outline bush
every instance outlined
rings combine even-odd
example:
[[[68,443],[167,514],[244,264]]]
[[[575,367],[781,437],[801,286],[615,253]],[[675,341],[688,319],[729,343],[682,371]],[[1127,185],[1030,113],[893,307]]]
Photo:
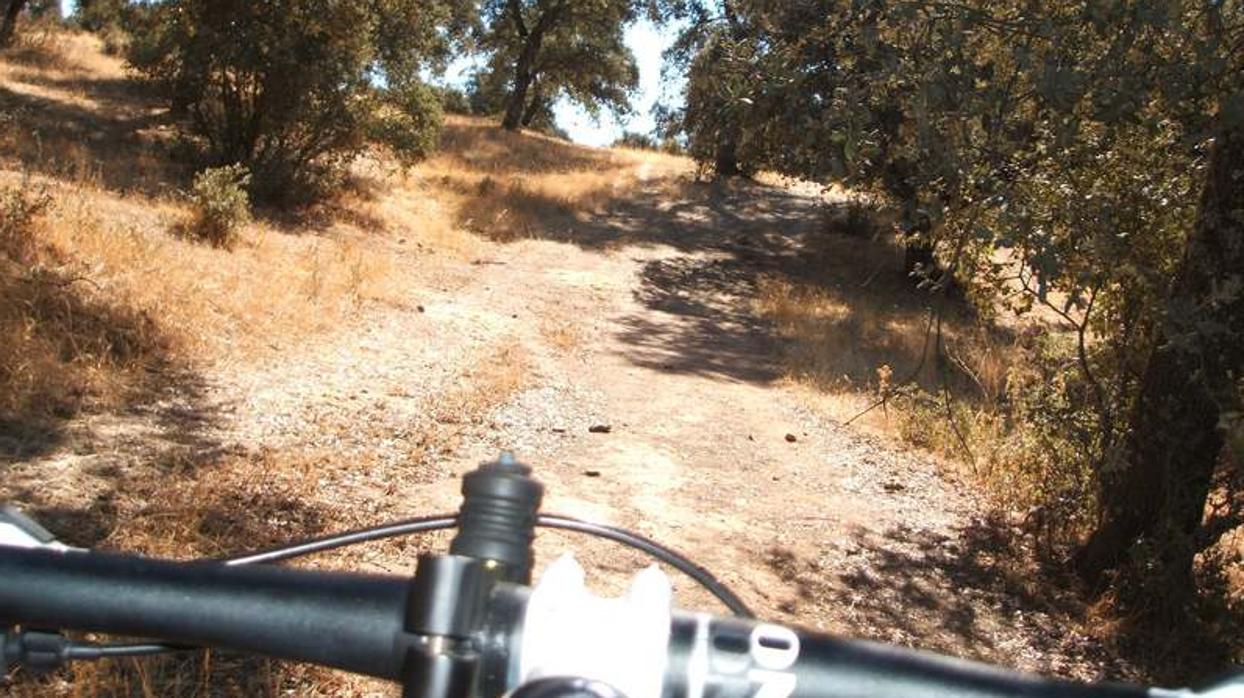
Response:
[[[232,248],[237,241],[240,228],[251,220],[250,205],[247,188],[250,183],[250,174],[242,164],[206,169],[196,175],[190,195],[194,210],[190,231],[196,238],[227,249]]]
[[[19,263],[28,263],[33,259],[35,248],[33,225],[36,219],[48,210],[52,201],[51,197],[44,189],[32,187],[27,182],[20,185],[0,188],[0,253]]]
[[[471,100],[466,91],[457,87],[449,86],[445,86],[438,89],[441,107],[446,113],[468,115],[473,113]]]
[[[437,145],[443,118],[440,97],[435,89],[422,84],[415,84],[402,89],[386,92],[369,129],[372,139],[388,147],[404,166],[411,166],[427,157]]]
[[[317,0],[254,3],[247,0],[170,0],[154,5],[134,33],[128,56],[131,64],[163,90],[174,112],[185,117],[198,139],[204,162],[208,167],[242,162],[251,173],[250,190],[256,198],[271,201],[296,201],[316,196],[364,144],[370,104],[363,96],[372,90],[367,76],[374,57],[369,28],[374,25],[370,9],[363,3]]]
[[[616,148],[623,148],[647,150],[657,150],[661,146],[652,136],[637,132],[632,132],[628,131],[614,141],[610,146]]]
[[[126,29],[136,19],[136,13],[143,11],[140,7],[132,4],[127,0],[78,0],[77,7],[73,17],[74,22],[83,29],[97,34],[103,41],[105,52],[111,55],[119,55],[125,53],[130,41],[130,36]]]
[[[345,166],[366,146],[377,120],[376,84],[413,85],[423,68],[446,57],[450,46],[463,29],[451,21],[455,0],[378,0],[372,3],[343,0],[164,0],[132,5],[132,39],[126,55],[133,66],[163,92],[173,112],[188,123],[206,167],[243,163],[252,175],[249,193],[257,200],[279,203],[300,203],[323,193],[344,174]],[[394,135],[405,152],[417,154],[426,151],[428,126],[440,118],[435,96],[420,95],[397,104],[406,116],[390,118],[384,131]]]

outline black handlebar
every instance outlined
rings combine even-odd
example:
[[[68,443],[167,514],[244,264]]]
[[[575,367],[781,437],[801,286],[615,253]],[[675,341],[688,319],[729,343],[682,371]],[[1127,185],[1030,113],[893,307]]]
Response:
[[[842,639],[815,633],[786,631],[771,638],[771,646],[784,649],[789,642],[799,656],[784,672],[789,674],[790,698],[873,698],[880,697],[927,698],[1138,698],[1151,695],[1146,688],[1108,684],[1086,685],[1014,673],[979,663],[870,642]],[[708,673],[706,696],[756,696],[754,670],[765,671],[764,665],[745,655],[755,643],[756,623],[732,619],[710,619],[703,616],[680,615],[673,620],[670,651],[671,665],[667,673],[667,695],[687,695],[682,677],[696,675],[692,667],[697,634],[705,636],[709,650],[708,664],[735,669]],[[768,674],[778,680],[781,671]]]
[[[216,647],[317,664],[399,682],[408,649],[420,641],[402,628],[410,582],[403,578],[192,562],[180,563],[116,555],[9,548],[0,551],[0,620],[37,627],[54,627],[162,639],[197,646]],[[798,659],[786,670],[793,677],[791,698],[858,698],[882,696],[913,698],[997,698],[1021,696],[1032,698],[1134,698],[1164,694],[1129,686],[1080,685],[1015,674],[980,664],[876,644],[797,632]],[[765,668],[746,656],[759,623],[747,620],[678,613],[672,621],[664,695],[670,697],[753,698],[763,682],[751,673]],[[493,629],[494,656],[483,658],[485,665],[508,661],[521,627],[521,612],[510,610],[506,628]],[[503,585],[495,603],[513,605],[526,598],[517,586]],[[687,681],[698,673],[701,686],[694,691]]]
[[[41,655],[73,660],[76,648],[43,629],[90,631],[247,652],[330,667],[403,683],[406,696],[425,698],[495,697],[552,698],[613,696],[596,676],[526,674],[525,638],[554,636],[574,643],[612,637],[614,628],[586,622],[578,626],[552,625],[529,604],[530,544],[537,519],[554,526],[571,521],[537,515],[542,489],[525,467],[504,458],[467,476],[452,554],[422,556],[413,579],[244,565],[250,558],[182,563],[86,552],[0,546],[0,631],[20,626]],[[1242,679],[1203,693],[1100,684],[1091,686],[1021,675],[980,664],[903,649],[792,630],[751,620],[674,612],[665,635],[665,615],[656,616],[658,633],[629,640],[649,652],[618,659],[619,668],[648,675],[632,698],[1030,698],[1235,697],[1244,695]],[[655,543],[609,529],[612,537],[678,562],[680,558]],[[11,634],[0,634],[0,676],[7,658],[19,658],[24,650]],[[345,540],[374,538],[366,530],[309,543],[309,549],[328,549]],[[721,585],[687,560],[678,568]],[[156,650],[158,645],[114,646],[115,651]],[[719,594],[733,608],[747,610],[736,596]],[[288,552],[277,550],[253,558],[277,560]],[[425,528],[432,524],[422,520],[404,525]]]
[[[0,625],[15,624],[40,628],[59,628],[152,638],[196,646],[223,648],[301,661],[391,680],[399,680],[404,649],[402,626],[408,579],[266,567],[228,566],[218,563],[181,563],[95,553],[0,548]]]

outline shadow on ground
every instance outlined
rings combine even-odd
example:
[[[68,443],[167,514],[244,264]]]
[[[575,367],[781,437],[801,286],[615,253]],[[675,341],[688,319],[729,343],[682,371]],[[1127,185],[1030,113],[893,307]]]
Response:
[[[1099,642],[1074,630],[1082,624],[1087,608],[1071,594],[1062,591],[1017,553],[1008,527],[997,521],[979,520],[945,533],[899,525],[883,532],[855,531],[848,541],[827,542],[824,555],[810,559],[785,548],[770,548],[763,561],[788,587],[789,596],[778,601],[779,610],[796,620],[805,609],[816,608],[839,620],[835,631],[850,636],[897,644],[1056,675],[1092,678],[1099,666],[1116,679],[1133,674],[1135,668],[1117,660]],[[1015,645],[1016,628],[1023,628],[1024,644]]]
[[[95,79],[55,79],[30,72],[21,76],[32,85],[58,90],[72,90],[76,99],[61,99],[17,90],[17,85],[0,87],[0,112],[9,115],[8,138],[0,137],[0,155],[15,158],[23,169],[54,178],[91,182],[116,193],[137,192],[149,197],[175,192],[185,185],[190,170],[173,164],[169,157],[169,144],[153,135],[171,124],[167,111],[159,109],[134,81]]]
[[[977,386],[944,365],[934,372],[925,337],[931,308],[940,301],[916,287],[904,269],[902,251],[881,225],[865,233],[844,230],[838,223],[848,205],[810,194],[748,181],[706,182],[683,180],[658,180],[611,201],[601,213],[575,216],[567,213],[553,223],[528,230],[525,236],[572,244],[586,250],[629,255],[642,264],[635,296],[645,310],[619,319],[619,338],[629,347],[628,358],[637,365],[654,370],[700,376],[717,380],[765,383],[787,376],[800,377],[824,390],[857,390],[874,382],[878,366],[889,365],[897,376],[927,363],[917,377],[930,388],[946,375],[953,389],[969,395]],[[782,303],[782,294],[819,294],[841,310],[834,317],[802,316],[780,327],[757,306],[774,282],[788,290],[767,293]],[[942,304],[947,327],[966,327],[972,312],[961,298]],[[541,194],[524,190],[518,208],[554,210],[557,201],[532,202]],[[814,305],[785,303],[794,314],[816,311]]]

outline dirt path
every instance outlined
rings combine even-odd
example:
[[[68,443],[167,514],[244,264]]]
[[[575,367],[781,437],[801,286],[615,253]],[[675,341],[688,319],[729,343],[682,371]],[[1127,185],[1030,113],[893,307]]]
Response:
[[[1030,580],[1010,578],[994,557],[1002,541],[966,488],[932,462],[810,414],[780,380],[776,340],[749,308],[759,273],[808,274],[805,248],[821,227],[814,197],[748,186],[732,193],[702,187],[676,202],[655,187],[634,203],[588,223],[556,244],[532,242],[505,249],[507,264],[492,299],[508,311],[535,318],[575,316],[585,329],[582,343],[568,352],[537,350],[538,384],[497,411],[475,441],[462,451],[456,471],[508,447],[536,465],[551,494],[547,508],[631,527],[687,552],[738,590],[762,614],[847,634],[924,647],[1041,671],[1092,678],[1102,670],[1099,647],[1058,620],[1061,611],[1031,593]],[[639,563],[608,547],[591,546],[585,556],[612,589]],[[544,547],[546,558],[578,542],[557,538]],[[708,600],[682,589],[686,603],[707,604]],[[607,435],[588,431],[597,424],[611,427]],[[539,348],[539,337],[522,337]]]
[[[402,308],[372,308],[359,318],[355,331],[288,348],[260,365],[209,368],[192,394],[184,387],[136,414],[93,425],[96,441],[129,432],[128,448],[112,438],[113,468],[101,468],[99,454],[62,453],[9,468],[8,489],[20,498],[53,465],[77,476],[61,480],[62,491],[100,492],[106,479],[150,456],[153,440],[169,447],[251,453],[263,450],[316,453],[312,491],[320,529],[454,508],[459,474],[505,447],[534,465],[550,493],[546,509],[631,527],[685,552],[733,586],[761,615],[847,634],[924,647],[1024,668],[1089,678],[1119,670],[1105,665],[1100,648],[1060,620],[1068,614],[998,564],[999,539],[966,485],[945,476],[935,463],[811,414],[781,381],[777,342],[748,302],[759,274],[810,275],[816,271],[806,252],[821,223],[813,196],[752,185],[729,190],[690,184],[675,189],[653,185],[631,200],[547,238],[491,247],[488,257],[440,270],[425,296]],[[604,589],[615,589],[644,562],[607,546],[551,534],[540,539],[542,560],[573,545]],[[367,567],[397,572],[409,569],[412,551],[401,548],[365,557]],[[678,580],[683,604],[710,604]],[[609,433],[590,433],[593,425],[608,425]]]

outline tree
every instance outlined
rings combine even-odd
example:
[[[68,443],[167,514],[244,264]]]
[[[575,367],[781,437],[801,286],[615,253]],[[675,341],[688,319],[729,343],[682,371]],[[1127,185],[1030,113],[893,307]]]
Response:
[[[1244,372],[1244,344],[1240,337],[1244,322],[1244,181],[1239,171],[1244,159],[1244,124],[1234,124],[1217,135],[1211,148],[1196,227],[1190,236],[1145,373],[1133,411],[1128,436],[1129,458],[1125,468],[1104,473],[1101,522],[1078,555],[1078,568],[1087,579],[1097,583],[1106,571],[1116,568],[1136,541],[1157,542],[1163,570],[1172,577],[1171,586],[1189,588],[1195,536],[1200,526],[1215,466],[1225,443],[1222,420],[1238,398],[1233,381]]]
[[[128,53],[132,63],[163,90],[176,113],[184,115],[200,142],[208,167],[243,163],[252,174],[252,195],[270,200],[296,198],[314,193],[364,145],[369,134],[394,137],[396,146],[410,154],[426,152],[428,139],[413,130],[434,133],[439,126],[439,107],[434,96],[419,89],[419,70],[443,60],[455,28],[470,20],[464,2],[289,0],[255,3],[242,0],[166,0],[153,6]],[[394,109],[406,110],[406,118],[395,118]]]
[[[123,23],[130,4],[129,0],[78,0],[74,14],[74,19],[77,24],[88,31],[98,32],[114,28],[119,28]]]
[[[711,163],[717,176],[728,177],[748,174],[752,169],[740,162],[739,152],[746,110],[753,104],[749,90],[760,81],[749,78],[747,67],[754,57],[748,27],[738,11],[739,0],[706,1],[702,0],[658,0],[650,6],[650,15],[658,21],[683,23],[684,28],[666,54],[667,68],[686,74],[687,83],[682,106],[675,114],[666,114],[666,137],[682,133],[688,137],[689,152],[699,160]]]
[[[1041,304],[1076,332],[1069,359],[1078,374],[1063,394],[1038,412],[1050,441],[1067,443],[1097,486],[1090,537],[1076,560],[1087,579],[1096,580],[1138,555],[1147,556],[1169,582],[1155,596],[1167,596],[1190,576],[1193,546],[1228,413],[1238,413],[1238,379],[1244,374],[1240,220],[1239,130],[1244,111],[1244,5],[1159,0],[1027,2],[773,2],[737,0],[733,8],[746,35],[742,50],[711,63],[714,86],[736,82],[726,94],[745,95],[747,108],[736,111],[748,163],[823,182],[839,182],[889,198],[899,209],[905,234],[944,266],[928,280],[939,288],[958,278],[987,314],[1001,301],[1020,311]],[[731,140],[718,129],[696,134],[714,145]],[[707,147],[692,149],[707,160]]]
[[[96,33],[103,42],[105,51],[111,54],[123,54],[129,42],[129,28],[142,23],[138,16],[148,10],[147,5],[126,0],[78,0],[73,17],[74,22],[85,30]]]
[[[18,18],[27,4],[28,0],[7,0],[3,17],[0,21],[0,47],[5,47],[12,44],[15,36],[16,26]]]
[[[637,16],[633,4],[627,0],[485,0],[482,11],[484,23],[480,31],[479,44],[489,55],[487,74],[476,81],[477,88],[504,95],[500,100],[492,96],[481,98],[480,102],[501,101],[504,105],[502,127],[511,130],[545,121],[551,124],[551,108],[558,98],[564,96],[582,105],[595,117],[603,108],[622,114],[629,110],[629,94],[638,84],[638,69],[624,41],[624,27]]]

